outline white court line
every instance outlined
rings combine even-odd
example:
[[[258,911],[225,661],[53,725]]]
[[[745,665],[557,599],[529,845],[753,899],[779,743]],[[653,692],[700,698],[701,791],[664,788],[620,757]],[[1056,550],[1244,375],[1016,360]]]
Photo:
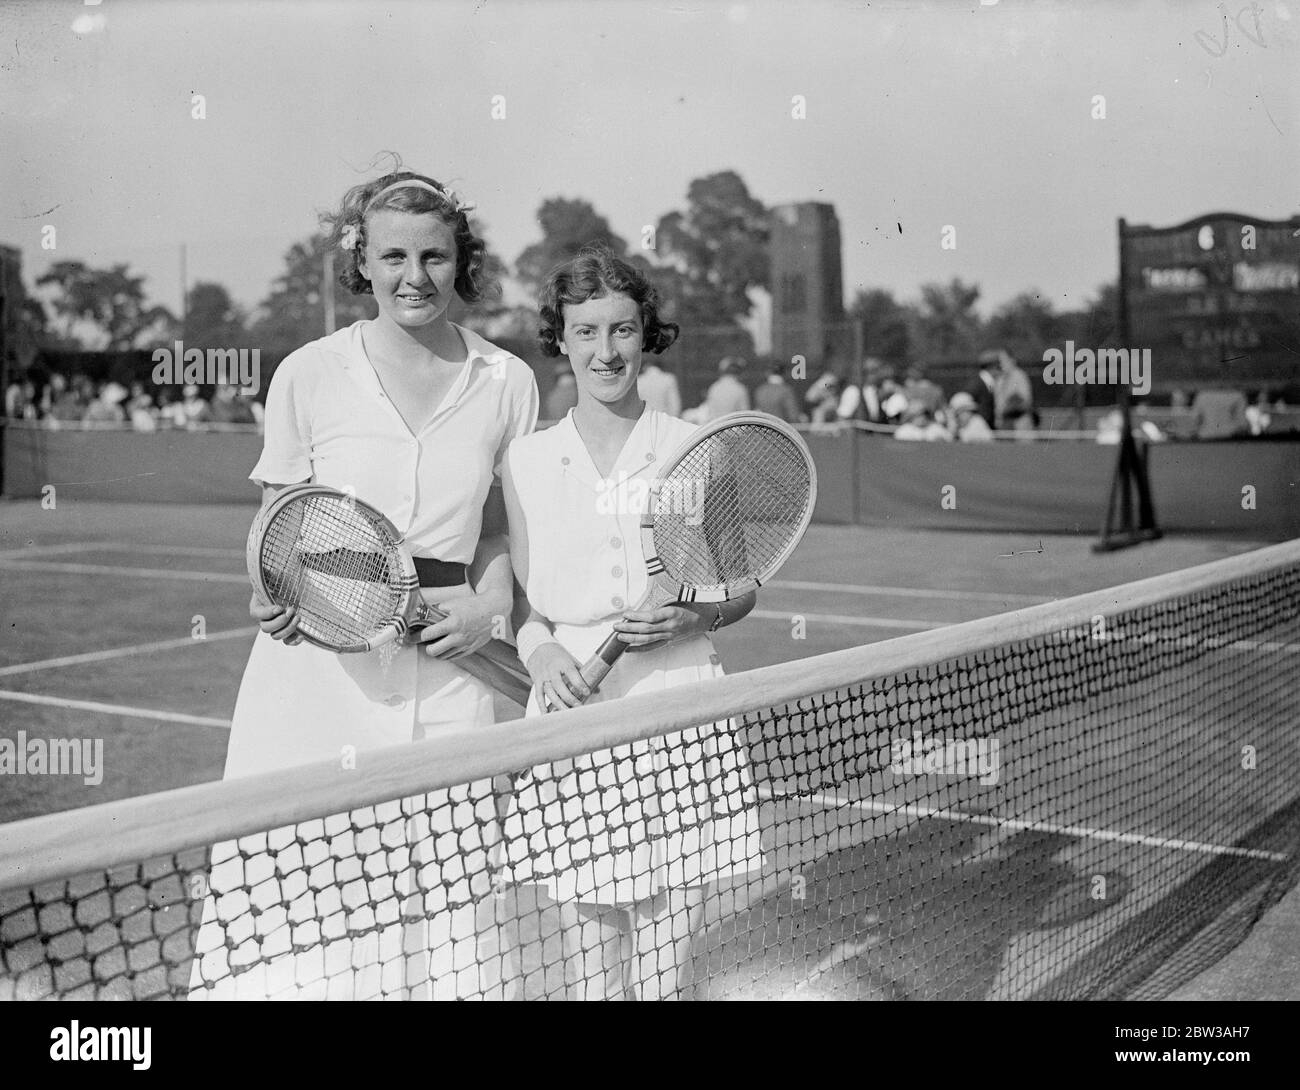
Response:
[[[244,548],[222,547],[176,546],[153,544],[134,544],[107,542],[88,542],[40,546],[28,546],[23,548],[0,551],[0,560],[13,558],[38,560],[47,555],[55,553],[96,552],[137,553],[161,555],[206,556],[244,558],[247,552]]]
[[[885,629],[900,629],[910,631],[930,630],[946,627],[954,622],[931,622],[888,618],[830,614],[808,613],[797,611],[786,612],[755,609],[749,616],[766,620],[779,620],[789,623],[792,618],[797,616],[812,621],[859,627]]]
[[[827,808],[845,808],[882,814],[901,814],[912,817],[931,818],[991,826],[1000,829],[1047,832],[1084,839],[1133,844],[1168,849],[1260,859],[1272,862],[1285,862],[1289,857],[1284,853],[1269,852],[1261,849],[1246,849],[1133,833],[1125,833],[1082,826],[1065,826],[1047,822],[1019,820],[916,805],[896,805],[823,793],[808,795],[775,794],[770,788],[758,787],[758,795],[772,801],[797,801],[806,798]]]
[[[86,545],[86,549],[97,549],[105,551],[150,553],[158,555],[213,556],[233,557],[243,559],[246,555],[246,548],[220,547],[181,546],[138,544],[104,543],[106,544]]]
[[[95,547],[84,543],[67,543],[43,546],[29,546],[21,548],[5,550],[0,550],[0,561],[12,557],[20,557],[24,556],[37,557],[53,554],[62,554],[78,552]]]
[[[211,633],[204,638],[184,637],[79,654],[32,662],[20,663],[0,668],[0,677],[11,676],[70,665],[76,665],[132,656],[149,652],[190,647],[208,642],[237,638],[253,634],[258,630],[254,626]]]
[[[156,580],[210,581],[249,584],[247,574],[219,573],[197,571],[124,567],[105,565],[49,562],[32,562],[23,560],[0,565],[0,571],[43,571],[74,575],[115,575]]]
[[[784,580],[776,580],[765,585],[770,588],[815,591],[833,593],[906,597],[933,599],[1008,602],[1020,602],[1032,604],[1056,601],[1056,598],[1022,594],[902,587],[879,585],[866,585]]]
[[[229,720],[96,702],[76,700],[5,690],[0,690],[0,699],[37,705],[57,707],[71,710],[101,712],[129,717],[202,726],[213,726],[229,730],[232,724]]]

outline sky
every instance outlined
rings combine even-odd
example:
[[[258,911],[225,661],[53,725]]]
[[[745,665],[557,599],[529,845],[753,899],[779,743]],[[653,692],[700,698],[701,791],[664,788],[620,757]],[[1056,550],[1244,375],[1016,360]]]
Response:
[[[21,248],[29,284],[55,260],[122,263],[145,275],[151,300],[179,310],[181,243],[189,281],[219,281],[250,308],[266,294],[288,248],[389,150],[476,201],[491,247],[510,261],[539,236],[535,211],[547,196],[586,197],[629,242],[684,200],[691,179],[733,168],[762,202],[832,201],[841,220],[846,304],[859,288],[884,288],[913,301],[922,283],[959,277],[982,286],[982,313],[1031,288],[1062,309],[1079,305],[1117,272],[1116,218],[1165,227],[1214,210],[1278,219],[1300,213],[1300,0],[1205,2],[724,3],[707,0],[499,0],[366,3],[316,0],[100,0],[10,1],[0,7],[0,242]],[[945,226],[955,227],[956,249],[941,247]],[[55,250],[42,249],[43,230],[54,226]],[[205,117],[194,118],[194,94],[202,95]]]

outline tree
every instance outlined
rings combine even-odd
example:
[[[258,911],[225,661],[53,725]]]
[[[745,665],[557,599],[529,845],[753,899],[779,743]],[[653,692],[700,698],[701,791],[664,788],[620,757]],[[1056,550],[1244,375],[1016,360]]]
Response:
[[[1061,340],[1061,320],[1050,304],[1036,291],[1022,292],[998,309],[991,318],[986,329],[985,348],[1004,348],[1020,361],[1041,360],[1044,350]]]
[[[516,277],[536,295],[546,278],[557,265],[572,258],[587,244],[605,244],[617,256],[627,258],[627,242],[613,231],[607,220],[587,200],[553,197],[543,201],[537,213],[537,219],[542,231],[542,240],[526,247],[520,254],[515,265]]]
[[[53,286],[55,290],[52,305],[56,314],[63,322],[62,336],[86,347],[117,351],[133,348],[147,334],[176,321],[165,307],[146,305],[143,276],[130,275],[126,264],[118,264],[109,269],[94,269],[78,261],[57,262],[35,282],[40,286]],[[78,332],[79,326],[90,325],[99,335],[100,344],[85,344]]]
[[[242,347],[248,345],[249,339],[245,315],[232,299],[224,286],[208,282],[197,282],[188,293],[186,311],[181,336],[188,345],[205,348]]]
[[[858,291],[849,309],[850,318],[858,322],[862,330],[862,344],[866,355],[896,364],[903,362],[908,356],[910,344],[909,325],[913,319],[908,307],[898,303],[890,291],[881,289],[867,289]]]
[[[974,356],[978,346],[981,322],[973,307],[981,294],[978,286],[964,283],[956,277],[946,285],[931,283],[921,287],[921,304],[913,320],[913,344],[918,354],[930,361]]]
[[[686,211],[670,211],[659,220],[656,232],[656,252],[661,262],[676,270],[677,278],[665,279],[661,289],[673,305],[674,319],[685,324],[704,326],[732,323],[750,312],[751,302],[746,292],[752,287],[768,288],[770,279],[768,209],[750,193],[737,172],[725,171],[691,181],[688,190]]]
[[[1121,346],[1122,331],[1119,326],[1119,295],[1117,282],[1112,281],[1099,286],[1093,299],[1089,300],[1083,310],[1064,313],[1061,317],[1062,323],[1062,337],[1068,337],[1077,343],[1093,347],[1108,346]]]
[[[324,257],[327,249],[325,236],[317,235],[292,245],[285,255],[285,270],[273,283],[270,293],[261,301],[251,332],[254,341],[273,363],[305,344],[326,334],[323,298]],[[334,297],[336,329],[375,314],[373,297],[352,294],[335,281],[328,286]]]

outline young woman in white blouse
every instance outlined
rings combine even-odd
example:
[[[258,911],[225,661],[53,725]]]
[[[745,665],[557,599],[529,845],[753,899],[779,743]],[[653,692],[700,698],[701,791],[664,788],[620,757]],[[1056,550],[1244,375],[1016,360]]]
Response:
[[[347,490],[381,509],[403,533],[417,560],[424,600],[446,611],[448,619],[419,632],[419,644],[364,655],[331,653],[301,641],[294,614],[252,599],[249,612],[261,625],[239,690],[225,768],[226,779],[326,759],[349,761],[357,751],[423,739],[441,728],[493,722],[493,693],[455,663],[492,637],[494,618],[510,615],[513,585],[500,491],[492,487],[509,442],[534,430],[539,397],[531,370],[522,361],[447,319],[453,296],[473,303],[485,291],[484,244],[470,228],[470,206],[430,177],[401,170],[350,189],[327,224],[342,261],[341,282],[355,293],[374,294],[379,314],[304,346],[282,361],[268,390],[263,455],[249,476],[262,487],[264,502],[286,486],[307,481]],[[393,906],[341,906],[336,885],[308,894],[312,904],[297,904],[293,943],[312,947],[250,973],[230,974],[251,921],[209,918],[201,934],[192,980],[195,997],[282,994],[307,998],[458,997],[491,991],[500,960],[476,955],[472,880],[487,882],[486,852],[495,813],[492,784],[480,783],[381,808],[374,824],[399,823],[410,847],[410,867],[398,868],[394,897],[419,925],[390,927],[359,939],[316,944],[315,937],[362,929],[368,909],[380,914]],[[435,880],[443,860],[426,857],[454,825],[459,835],[456,882]],[[212,891],[241,885],[238,859],[223,872],[215,854]],[[336,858],[367,850],[365,835],[329,842]],[[285,947],[288,925],[262,951]],[[418,869],[425,882],[416,890],[411,875]]]
[[[554,271],[541,292],[542,350],[567,357],[578,384],[579,403],[558,425],[512,442],[503,471],[513,567],[528,600],[517,605],[520,653],[535,683],[528,715],[579,703],[587,694],[578,669],[614,629],[630,646],[588,704],[694,682],[723,673],[708,633],[743,618],[755,604],[753,595],[722,605],[675,605],[635,612],[647,582],[638,524],[655,470],[694,429],[691,425],[646,407],[636,386],[644,352],[660,353],[674,342],[677,326],[659,321],[655,291],[642,274],[604,249],[591,249]],[[505,831],[515,881],[543,886],[560,905],[569,996],[584,998],[670,998],[688,993],[691,940],[701,921],[705,890],[711,881],[740,876],[761,866],[756,803],[746,752],[725,723],[535,768],[519,781]],[[549,980],[547,994],[559,995],[559,981]]]

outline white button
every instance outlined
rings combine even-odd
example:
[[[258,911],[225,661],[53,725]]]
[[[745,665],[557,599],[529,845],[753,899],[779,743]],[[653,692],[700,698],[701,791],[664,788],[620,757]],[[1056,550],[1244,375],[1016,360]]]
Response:
[[[624,605],[624,601],[621,597],[615,596],[611,600],[613,607],[620,610]]]
[[[651,453],[647,453],[646,458],[646,462],[653,462],[655,459],[655,455],[652,451]]]
[[[621,566],[612,567],[611,575],[617,578],[623,576],[623,570]]]
[[[620,538],[615,537],[610,540],[611,547],[616,549],[621,548],[622,542]]]
[[[570,459],[566,456],[561,459],[561,464],[566,466],[570,464]]]

